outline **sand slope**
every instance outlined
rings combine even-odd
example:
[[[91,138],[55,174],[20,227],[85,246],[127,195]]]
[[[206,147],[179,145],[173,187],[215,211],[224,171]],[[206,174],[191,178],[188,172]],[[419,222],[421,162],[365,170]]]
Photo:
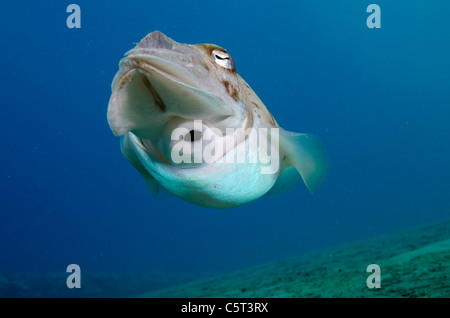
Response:
[[[190,283],[176,287],[144,294],[143,297],[450,297],[450,219],[440,223],[360,241],[303,255],[293,258],[235,272],[222,276]],[[368,264],[378,264],[381,269],[381,289],[369,289],[365,282],[370,274],[366,271]]]
[[[82,272],[82,289],[68,289],[66,285],[67,274],[64,269],[58,273],[28,273],[16,274],[0,273],[0,298],[5,297],[251,297],[425,297],[450,297],[450,219],[440,223],[351,243],[239,271],[198,281],[193,281],[194,277],[182,277],[159,273],[121,273]],[[370,273],[366,272],[367,265],[376,263],[381,267],[381,289],[369,289],[365,283]]]

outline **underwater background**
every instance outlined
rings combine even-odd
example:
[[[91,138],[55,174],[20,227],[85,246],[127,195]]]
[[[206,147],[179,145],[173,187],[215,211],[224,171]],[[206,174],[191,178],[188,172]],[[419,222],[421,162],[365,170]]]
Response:
[[[0,169],[0,297],[56,296],[53,290],[65,289],[68,264],[79,264],[83,275],[103,277],[103,289],[90,293],[88,284],[63,296],[129,296],[136,292],[131,284],[139,284],[140,292],[221,274],[330,247],[446,220],[450,215],[450,27],[448,20],[450,2],[444,0],[420,1],[220,1],[74,1],[17,1],[4,3],[0,11],[1,109],[2,155]],[[291,131],[318,134],[324,142],[331,163],[328,181],[312,196],[304,185],[281,197],[263,198],[238,208],[215,210],[198,207],[178,199],[153,200],[143,179],[120,153],[119,138],[114,137],[106,121],[106,111],[111,91],[111,83],[123,55],[147,34],[156,30],[181,43],[213,43],[226,48],[233,58],[238,72],[259,96],[281,127]],[[377,3],[381,9],[381,29],[371,29],[366,26],[367,5]],[[81,7],[81,29],[68,29],[66,7],[73,2]],[[46,292],[36,293],[45,275],[56,275],[57,279],[44,279]]]

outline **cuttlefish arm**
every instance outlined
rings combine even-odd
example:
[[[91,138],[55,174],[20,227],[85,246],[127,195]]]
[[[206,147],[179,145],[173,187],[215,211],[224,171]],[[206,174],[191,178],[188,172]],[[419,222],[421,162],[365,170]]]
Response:
[[[316,192],[325,180],[328,174],[328,158],[323,144],[318,136],[311,134],[303,134],[290,132],[280,128],[280,143],[279,143],[281,167],[281,172],[276,182],[270,191],[265,195],[270,196],[276,196],[284,194],[292,190],[296,187],[303,181],[311,193]]]
[[[120,78],[114,81],[112,94],[110,99],[107,118],[114,135],[121,136],[130,131],[142,138],[151,139],[160,135],[168,120],[174,116],[196,119],[201,118],[205,120],[220,121],[235,114],[218,95],[184,83],[174,76],[141,61],[140,68],[133,68],[123,75],[119,73]],[[129,63],[135,66],[134,58],[144,60],[142,56],[133,56],[130,60],[126,60],[122,63]]]

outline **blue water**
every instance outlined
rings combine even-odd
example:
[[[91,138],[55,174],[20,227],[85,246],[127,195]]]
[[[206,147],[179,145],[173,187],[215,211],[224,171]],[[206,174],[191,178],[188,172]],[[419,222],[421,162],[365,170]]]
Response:
[[[369,29],[366,24],[368,1],[195,1],[96,1],[74,0],[81,8],[81,29],[68,29],[66,23],[68,1],[17,1],[3,4],[0,16],[1,37],[0,46],[1,74],[0,78],[2,155],[0,170],[0,273],[39,272],[65,273],[67,265],[77,263],[83,271],[115,273],[124,272],[150,272],[200,276],[224,272],[291,256],[307,251],[443,220],[450,216],[450,26],[448,19],[449,1],[377,1],[381,9],[381,29]],[[330,175],[322,189],[312,196],[303,185],[283,197],[263,198],[237,209],[214,210],[194,206],[179,199],[153,201],[142,178],[120,153],[118,137],[114,137],[106,121],[106,111],[113,78],[123,54],[148,33],[158,29],[179,43],[214,43],[226,48],[233,57],[238,72],[252,87],[283,128],[292,131],[317,134],[323,138],[330,160]]]

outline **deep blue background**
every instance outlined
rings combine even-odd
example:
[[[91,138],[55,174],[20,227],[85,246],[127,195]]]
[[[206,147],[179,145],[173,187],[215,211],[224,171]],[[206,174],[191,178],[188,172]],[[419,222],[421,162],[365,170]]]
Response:
[[[67,29],[66,24],[68,1],[27,1],[2,3],[0,14],[1,103],[0,228],[0,272],[64,272],[68,264],[77,263],[84,270],[114,272],[150,271],[200,275],[226,271],[294,255],[302,252],[441,220],[450,216],[450,26],[448,21],[449,1],[377,1],[382,11],[382,29],[368,29],[366,23],[368,1],[124,1],[76,0],[82,11],[82,29]],[[140,176],[120,153],[118,138],[113,136],[106,122],[106,112],[112,80],[122,55],[148,33],[157,30],[182,43],[214,43],[226,48],[232,55],[239,73],[253,88],[283,128],[293,131],[319,134],[323,139],[330,157],[331,167],[328,182],[313,196],[302,186],[284,197],[263,198],[243,207],[226,210],[211,210],[194,206],[177,199],[153,201]]]

